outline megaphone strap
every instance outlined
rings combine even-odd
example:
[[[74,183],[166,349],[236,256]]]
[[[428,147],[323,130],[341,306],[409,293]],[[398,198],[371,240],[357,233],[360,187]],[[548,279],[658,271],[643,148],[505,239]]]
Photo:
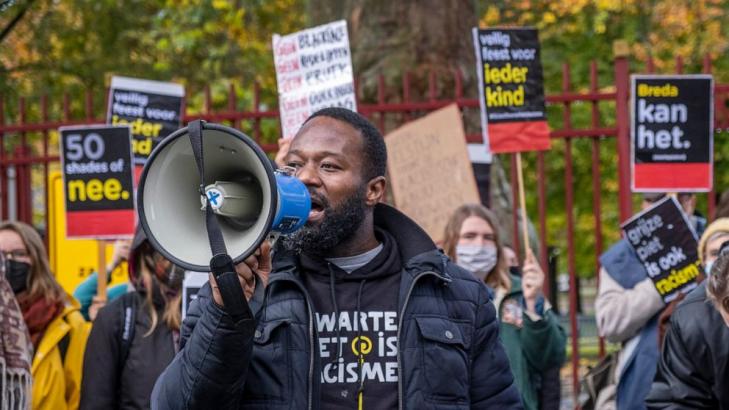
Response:
[[[224,303],[226,312],[237,321],[245,315],[250,315],[250,310],[246,301],[244,293],[237,276],[231,257],[228,255],[222,233],[217,218],[212,209],[209,198],[205,195],[204,188],[206,186],[204,174],[204,162],[202,136],[202,130],[205,122],[201,120],[195,120],[188,124],[188,133],[193,152],[200,176],[200,192],[206,200],[205,214],[206,220],[206,228],[213,257],[210,262],[210,268],[215,278]]]

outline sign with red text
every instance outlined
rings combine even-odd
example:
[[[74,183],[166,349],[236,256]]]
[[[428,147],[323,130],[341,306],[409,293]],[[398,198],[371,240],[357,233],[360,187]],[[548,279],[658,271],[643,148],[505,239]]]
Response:
[[[631,121],[632,189],[638,192],[664,192],[668,191],[687,192],[709,192],[713,185],[713,79],[711,75],[632,75],[631,80]]]
[[[182,127],[182,106],[185,93],[181,84],[115,76],[112,78],[107,110],[107,123],[111,125],[127,125],[131,127],[134,162],[138,167],[142,167],[153,150],[162,139],[178,129]]]
[[[66,221],[66,238],[116,238],[133,236],[135,229],[135,213],[133,183],[131,140],[131,131],[129,126],[77,126],[60,128],[61,161],[65,199]]]
[[[346,21],[342,20],[283,36],[273,35],[273,48],[279,98],[279,107],[283,138],[293,138],[305,120],[313,113],[320,109],[330,107],[342,107],[356,112],[356,101],[349,43]]]
[[[540,47],[537,30],[531,28],[479,29],[475,27],[472,32],[476,55],[483,141],[483,149],[491,153],[506,153],[550,149],[549,131],[546,116],[542,68],[540,58]]]

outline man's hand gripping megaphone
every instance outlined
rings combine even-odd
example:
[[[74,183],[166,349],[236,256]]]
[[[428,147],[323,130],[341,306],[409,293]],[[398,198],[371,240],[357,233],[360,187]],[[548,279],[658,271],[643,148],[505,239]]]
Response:
[[[260,247],[250,256],[234,267],[247,301],[249,301],[253,295],[258,282],[258,286],[267,286],[268,278],[272,268],[271,246],[269,241],[264,241]],[[212,290],[213,298],[216,304],[221,307],[224,307],[223,299],[216,281],[214,275],[210,272],[209,279]]]

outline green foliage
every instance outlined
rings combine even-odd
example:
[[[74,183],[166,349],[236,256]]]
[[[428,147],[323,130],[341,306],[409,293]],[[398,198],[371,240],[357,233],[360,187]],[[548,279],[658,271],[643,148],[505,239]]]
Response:
[[[652,57],[656,72],[675,73],[675,57],[683,57],[684,73],[701,73],[704,54],[713,56],[713,72],[717,82],[729,81],[729,60],[725,56],[729,41],[729,31],[723,23],[729,3],[711,0],[691,1],[630,0],[619,2],[604,0],[576,0],[560,2],[544,0],[504,0],[493,3],[482,3],[480,24],[485,27],[504,26],[535,26],[540,30],[546,94],[560,93],[566,87],[575,92],[585,93],[590,91],[590,63],[597,62],[598,83],[596,88],[603,92],[614,92],[613,57],[613,41],[625,40],[631,53],[631,72],[644,72],[648,58]],[[560,248],[559,272],[568,270],[567,215],[571,215],[575,225],[575,272],[588,278],[596,273],[596,257],[619,237],[617,154],[615,137],[599,138],[599,163],[593,163],[591,138],[574,138],[570,143],[572,152],[574,203],[573,209],[566,208],[565,140],[553,140],[552,150],[545,154],[547,195],[547,218],[548,244]],[[527,154],[525,164],[525,183],[530,216],[536,219],[538,212],[536,154]],[[715,139],[715,182],[718,190],[729,186],[729,175],[725,172],[728,142],[724,133],[718,132]],[[599,167],[603,249],[596,249],[596,223],[593,208],[593,166]],[[592,127],[592,103],[572,103],[570,112],[571,128],[578,129]],[[598,127],[615,126],[615,103],[600,102],[597,108],[599,115]],[[552,130],[565,128],[563,105],[549,105],[548,119]],[[699,195],[699,209],[706,212],[706,195]],[[566,84],[564,69],[568,64],[571,73]],[[634,197],[634,209],[638,209],[639,197]]]
[[[255,98],[252,83],[259,82],[261,107],[274,107],[276,90],[271,45],[271,34],[296,32],[311,21],[348,18],[356,70],[371,72],[401,71],[406,66],[416,74],[436,68],[473,58],[470,43],[463,54],[446,59],[426,53],[454,51],[457,45],[439,40],[458,38],[458,28],[444,23],[448,10],[424,10],[414,2],[265,0],[18,0],[0,12],[0,27],[5,28],[24,7],[29,6],[19,23],[0,42],[0,93],[6,122],[17,122],[21,95],[27,99],[28,121],[40,121],[39,98],[48,95],[50,120],[61,120],[63,95],[70,95],[70,119],[86,118],[84,92],[91,92],[92,117],[101,118],[106,104],[104,90],[112,74],[178,82],[186,85],[188,113],[228,109],[228,96],[232,86],[238,110],[252,110]],[[500,0],[474,2],[482,27],[535,25],[540,31],[546,92],[551,95],[564,89],[563,66],[570,64],[570,90],[582,93],[590,91],[590,61],[596,61],[598,70],[598,91],[613,92],[613,41],[625,40],[630,48],[633,72],[644,70],[646,58],[652,56],[657,72],[673,72],[676,56],[684,56],[684,72],[700,72],[704,54],[712,55],[716,82],[729,82],[729,25],[724,24],[729,3],[721,0],[569,0]],[[560,271],[567,271],[567,211],[575,219],[575,266],[578,274],[591,277],[595,271],[596,245],[592,169],[597,166],[600,172],[601,218],[604,248],[619,237],[617,162],[615,138],[598,138],[600,160],[593,164],[593,139],[572,138],[574,208],[566,208],[565,173],[565,140],[555,140],[551,151],[545,154],[548,244],[561,248]],[[729,186],[727,132],[718,132],[715,146],[716,184],[720,189]],[[533,220],[538,216],[536,154],[524,155],[528,210]],[[592,126],[592,103],[574,103],[571,107],[571,126],[576,129]],[[615,126],[614,103],[600,102],[597,107],[600,127]],[[265,119],[258,124],[264,142],[274,142],[278,134],[277,119]],[[564,105],[549,105],[548,116],[551,129],[564,129]],[[383,42],[406,18],[411,29]],[[426,92],[426,76],[417,77],[413,93]],[[462,7],[467,13],[451,18],[467,26],[471,8]],[[239,125],[251,135],[258,128],[249,120]],[[700,196],[699,208],[706,210],[706,196]],[[6,148],[18,142],[6,134]],[[422,65],[408,64],[420,58],[427,60]],[[474,72],[465,70],[466,85]],[[40,140],[40,135],[30,133],[29,140]],[[470,59],[462,67],[474,67]],[[204,87],[209,86],[209,105]],[[421,39],[413,44],[407,38]],[[466,95],[476,92],[471,86]],[[465,34],[461,41],[471,41]]]
[[[287,33],[303,28],[303,0],[184,0],[130,0],[122,2],[107,0],[67,0],[62,2],[46,1],[33,3],[21,21],[0,44],[0,74],[0,93],[5,99],[5,117],[11,120],[18,117],[18,96],[25,96],[34,107],[41,96],[47,95],[51,103],[50,118],[61,119],[61,103],[64,93],[71,96],[71,118],[84,118],[84,91],[93,91],[93,112],[98,119],[104,111],[106,103],[103,88],[108,85],[112,74],[183,83],[187,89],[189,113],[228,108],[228,95],[231,84],[235,86],[236,109],[252,109],[254,97],[252,84],[257,81],[261,86],[260,101],[269,106],[275,103],[276,88],[270,37],[275,33]],[[19,11],[24,4],[18,2],[0,15],[0,27],[4,27]],[[211,101],[207,108],[204,88],[210,86]],[[27,119],[38,119],[37,107]],[[273,141],[277,136],[272,133],[266,138]],[[270,126],[263,129],[274,131]]]

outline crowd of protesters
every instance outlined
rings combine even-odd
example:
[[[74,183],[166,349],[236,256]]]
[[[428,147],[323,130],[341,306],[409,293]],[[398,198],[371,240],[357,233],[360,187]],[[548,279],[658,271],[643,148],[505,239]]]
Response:
[[[184,272],[156,251],[139,228],[131,241],[117,241],[112,262],[103,273],[94,273],[69,296],[53,277],[41,236],[30,226],[19,222],[0,223],[0,310],[1,409],[80,409],[211,408],[333,408],[493,408],[558,409],[560,405],[560,370],[566,357],[566,334],[542,289],[546,274],[529,248],[522,261],[505,240],[493,211],[480,204],[465,204],[448,216],[442,242],[436,245],[412,220],[382,202],[386,190],[385,167],[387,156],[382,136],[366,118],[344,109],[327,109],[312,115],[294,140],[284,142],[275,162],[290,167],[311,191],[316,220],[272,250],[266,246],[236,268],[251,309],[239,318],[228,316],[215,283],[204,286],[182,322],[181,291]],[[696,213],[696,196],[682,193],[677,198],[700,239],[698,251],[708,279],[691,292],[665,305],[627,241],[619,241],[602,256],[595,316],[600,335],[621,346],[611,370],[613,382],[599,390],[596,408],[729,408],[729,379],[729,217],[709,222]],[[128,283],[108,289],[106,300],[95,296],[98,274],[108,274],[123,261],[128,261]],[[393,334],[379,358],[365,354],[364,340],[383,339],[390,330]],[[365,326],[369,318],[388,317],[380,329]],[[644,208],[659,200],[662,194],[646,194]],[[378,378],[374,368],[389,369]]]

